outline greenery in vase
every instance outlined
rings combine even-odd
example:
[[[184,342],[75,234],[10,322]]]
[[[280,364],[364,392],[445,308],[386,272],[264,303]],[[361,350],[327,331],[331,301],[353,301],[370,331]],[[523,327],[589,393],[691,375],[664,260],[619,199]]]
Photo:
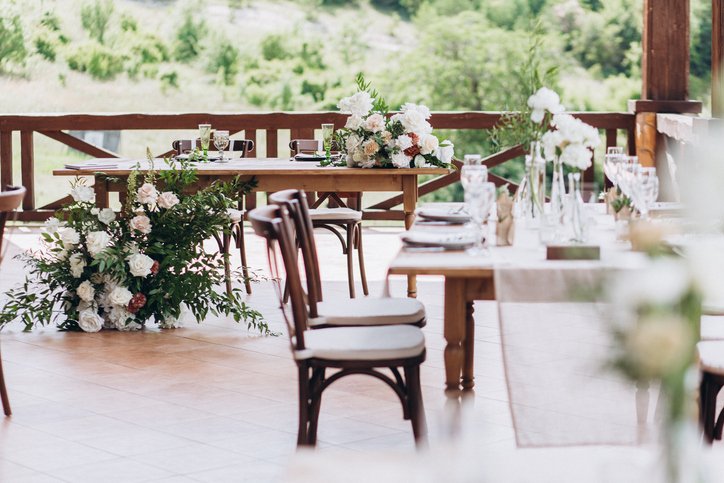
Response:
[[[228,210],[233,203],[232,199],[250,191],[256,181],[245,182],[239,179],[226,183],[217,183],[189,194],[198,181],[197,174],[188,161],[175,162],[169,158],[170,169],[157,172],[152,169],[142,176],[137,168],[127,180],[128,197],[119,215],[109,208],[96,208],[94,190],[76,179],[71,192],[74,202],[61,209],[47,222],[40,250],[21,255],[28,271],[25,283],[5,293],[7,299],[0,313],[0,327],[19,319],[29,331],[35,326],[57,322],[59,329],[92,332],[105,328],[136,331],[152,320],[166,328],[178,327],[184,311],[190,312],[199,323],[210,314],[230,316],[238,322],[244,320],[248,327],[269,334],[269,329],[261,314],[240,300],[238,288],[231,295],[217,289],[224,281],[224,261],[222,255],[203,252],[202,245],[205,240],[230,229]]]

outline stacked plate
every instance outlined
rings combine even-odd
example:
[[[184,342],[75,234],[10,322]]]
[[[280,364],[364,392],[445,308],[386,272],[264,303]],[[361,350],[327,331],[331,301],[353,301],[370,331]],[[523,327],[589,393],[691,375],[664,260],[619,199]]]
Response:
[[[421,219],[421,221],[435,222],[439,222],[451,224],[463,224],[470,221],[470,216],[465,209],[464,205],[456,206],[454,205],[448,208],[442,207],[425,207],[418,210],[417,214]]]
[[[472,246],[475,241],[473,235],[466,232],[442,233],[419,231],[412,231],[401,234],[401,238],[406,247],[417,248],[437,248],[441,250],[463,250]]]

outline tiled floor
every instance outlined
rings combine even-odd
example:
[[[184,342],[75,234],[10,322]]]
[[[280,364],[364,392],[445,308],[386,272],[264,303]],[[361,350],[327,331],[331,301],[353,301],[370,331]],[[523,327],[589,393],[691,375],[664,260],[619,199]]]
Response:
[[[2,331],[2,353],[13,411],[12,417],[0,421],[0,482],[89,481],[209,481],[273,481],[279,478],[295,448],[297,415],[295,366],[291,360],[287,337],[258,337],[233,322],[216,319],[168,332],[151,327],[138,333],[101,332],[96,334],[61,333],[51,327],[23,333],[19,324]],[[359,452],[392,448],[414,450],[410,424],[402,419],[397,397],[378,381],[363,377],[344,379],[324,393],[318,451],[345,448]],[[513,447],[513,433],[507,406],[494,306],[480,303],[476,310],[477,332],[476,364],[478,389],[471,417],[480,429],[475,440],[482,446]],[[448,438],[448,420],[443,392],[442,280],[427,278],[419,280],[419,298],[426,304],[429,322],[425,330],[429,355],[421,373],[431,440]],[[386,266],[398,247],[396,232],[382,229],[366,232],[366,251],[372,294],[380,294]],[[320,246],[326,298],[347,297],[344,262],[334,239],[322,235]],[[10,237],[12,243],[0,276],[0,291],[22,279],[22,265],[9,257],[20,250],[36,246],[37,231],[14,229]],[[260,282],[248,302],[263,312],[274,329],[283,331],[271,286]],[[262,243],[249,233],[251,259],[265,270]],[[405,279],[395,279],[392,285],[394,294],[404,296]]]

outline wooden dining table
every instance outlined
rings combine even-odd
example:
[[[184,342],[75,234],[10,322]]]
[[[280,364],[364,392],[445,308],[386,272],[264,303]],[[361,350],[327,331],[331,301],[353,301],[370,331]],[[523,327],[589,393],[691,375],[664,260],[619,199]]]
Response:
[[[253,192],[272,192],[288,189],[300,189],[310,192],[401,192],[405,227],[409,229],[413,225],[418,198],[418,177],[422,175],[439,176],[449,174],[452,170],[445,168],[432,167],[397,169],[366,169],[342,167],[323,167],[315,162],[305,162],[287,158],[236,158],[224,163],[194,163],[197,173],[199,187],[205,186],[214,181],[228,181],[239,175],[242,180],[257,180]],[[54,169],[53,176],[93,176],[97,207],[104,208],[110,205],[109,192],[125,193],[127,177],[137,168],[144,172],[150,169],[150,161],[143,159],[105,159],[97,158],[86,161],[87,167],[83,166],[78,169]],[[415,297],[417,293],[415,275],[408,275],[408,296]],[[157,170],[172,169],[163,159],[155,159],[152,167]]]
[[[581,272],[595,275],[603,269],[629,268],[641,262],[643,254],[631,252],[629,242],[617,242],[613,217],[605,214],[605,206],[601,204],[592,204],[586,207],[590,213],[593,226],[590,243],[600,246],[601,255],[599,260],[546,260],[546,248],[539,242],[537,230],[526,228],[524,221],[516,223],[516,240],[513,246],[490,246],[487,255],[471,255],[463,251],[443,251],[433,248],[403,247],[391,262],[388,271],[389,275],[423,276],[428,275],[444,277],[444,297],[443,334],[446,341],[444,352],[446,395],[451,398],[459,398],[474,387],[474,342],[475,338],[474,301],[496,301],[494,278],[495,271],[503,268],[517,271],[520,278],[520,290],[546,290],[535,286],[536,275],[542,270],[557,272],[563,277],[568,273],[580,278]],[[440,223],[428,223],[419,218],[410,230],[446,233],[454,233],[466,229],[461,225],[447,225]],[[455,204],[437,204],[449,207],[456,212]],[[495,233],[494,225],[489,227],[491,233]]]

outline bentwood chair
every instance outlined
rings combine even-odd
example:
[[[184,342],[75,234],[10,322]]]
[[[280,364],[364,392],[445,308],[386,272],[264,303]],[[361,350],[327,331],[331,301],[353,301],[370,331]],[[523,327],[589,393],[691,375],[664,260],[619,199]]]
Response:
[[[270,197],[270,202],[286,207],[294,223],[294,231],[302,256],[306,279],[307,298],[310,317],[308,322],[311,328],[335,326],[363,326],[397,324],[410,324],[422,327],[426,322],[425,306],[418,300],[411,298],[366,298],[323,301],[321,278],[315,240],[312,232],[313,224],[308,208],[306,195],[303,191],[291,189],[274,193]]]
[[[310,207],[309,212],[314,228],[326,229],[334,234],[341,243],[343,252],[347,258],[347,265],[349,292],[351,298],[355,298],[354,267],[354,250],[357,250],[361,281],[364,295],[369,295],[364,259],[362,236],[362,217],[359,193],[348,193],[348,200],[354,200],[355,208],[351,208],[342,200],[343,194],[329,192],[320,194]],[[290,141],[290,148],[293,154],[308,153],[318,151],[320,142],[316,140],[298,139]],[[337,206],[324,208],[319,207],[326,201]]]
[[[214,237],[224,258],[226,290],[230,296],[232,293],[230,259],[229,258],[232,238],[233,239],[240,254],[241,259],[242,271],[246,293],[251,295],[251,280],[249,274],[245,245],[243,225],[243,218],[246,212],[241,209],[241,203],[239,203],[238,209],[229,209],[230,228],[228,233],[218,233]],[[244,158],[249,151],[253,150],[254,146],[254,142],[250,140],[230,140],[229,146],[226,148],[225,152],[239,153],[239,157]],[[172,146],[178,155],[188,153],[195,148],[200,148],[200,139],[194,140],[176,140],[172,142]],[[213,145],[209,146],[214,149]]]
[[[3,255],[3,236],[6,223],[11,214],[19,207],[26,193],[25,187],[7,187],[7,190],[0,192],[0,263],[2,263]],[[11,410],[2,365],[2,360],[0,357],[0,400],[1,398],[4,414],[7,416],[11,415]]]
[[[392,388],[402,403],[404,419],[410,419],[416,443],[421,443],[426,435],[426,427],[420,382],[420,365],[425,359],[425,339],[420,328],[409,325],[398,325],[367,327],[346,327],[309,330],[307,310],[297,260],[297,251],[293,231],[293,223],[285,206],[270,205],[250,211],[249,218],[256,234],[266,239],[270,268],[288,332],[293,357],[298,367],[299,397],[299,420],[297,446],[316,444],[318,424],[323,391],[340,378],[354,374],[365,374],[379,379]],[[291,318],[287,313],[280,284],[279,257],[284,265],[290,292]],[[336,370],[332,375],[327,374],[327,369]],[[391,372],[391,376],[384,372],[385,368]]]

